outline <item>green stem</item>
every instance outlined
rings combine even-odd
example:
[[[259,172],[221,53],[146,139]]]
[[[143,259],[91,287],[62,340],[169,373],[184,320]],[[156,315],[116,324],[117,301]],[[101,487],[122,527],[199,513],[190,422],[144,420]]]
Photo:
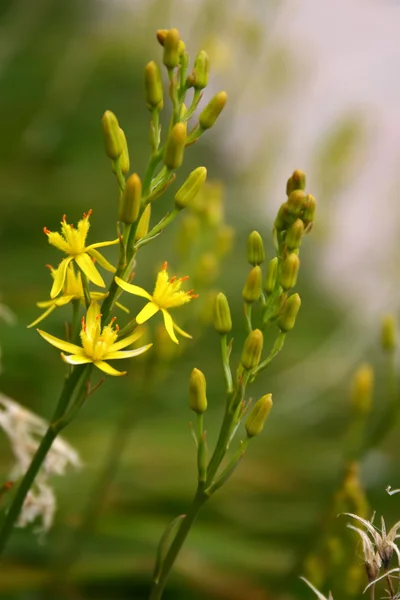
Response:
[[[183,520],[163,562],[161,572],[156,582],[155,580],[148,600],[161,600],[170,572],[181,549],[203,505],[208,499],[208,495],[204,493],[203,488],[199,486],[193,500],[191,507]]]
[[[221,349],[223,368],[226,385],[227,389],[227,393],[230,394],[233,392],[233,384],[232,375],[229,362],[229,357],[227,341],[227,335],[221,335]]]
[[[0,556],[4,550],[27,495],[55,439],[64,426],[62,419],[69,404],[74,391],[85,371],[87,367],[76,367],[66,379],[50,425],[39,446],[27,471],[21,481],[14,497],[11,505],[4,519],[0,532]]]
[[[85,273],[80,269],[83,290],[84,292],[84,296],[86,308],[88,309],[91,303],[91,299],[90,295],[88,279]]]
[[[72,343],[76,343],[80,328],[80,313],[79,315],[80,301],[78,300],[72,300],[72,319],[70,339]]]
[[[251,303],[245,302],[244,307],[245,320],[246,320],[247,333],[250,334],[252,330],[252,307]]]

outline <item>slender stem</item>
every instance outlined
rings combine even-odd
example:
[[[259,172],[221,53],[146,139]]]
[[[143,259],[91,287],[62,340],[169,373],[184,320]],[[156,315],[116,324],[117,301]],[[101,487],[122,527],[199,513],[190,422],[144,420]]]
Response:
[[[79,331],[80,327],[80,316],[79,312],[80,302],[79,300],[72,300],[72,321],[71,328],[70,339],[72,343],[75,343],[78,336]]]
[[[208,466],[207,473],[207,480],[206,487],[208,487],[212,482],[224,457],[229,445],[231,435],[234,416],[228,407],[227,407],[215,449]]]
[[[244,307],[244,311],[246,323],[247,333],[251,333],[252,329],[252,307],[251,303],[245,302]]]
[[[387,574],[386,577],[389,589],[390,594],[390,598],[394,599],[395,593],[393,585],[391,578],[389,574]]]
[[[223,368],[226,385],[227,389],[227,393],[230,394],[233,392],[233,383],[229,360],[229,356],[227,340],[227,335],[221,335],[221,349]]]
[[[63,427],[62,417],[65,413],[74,391],[85,371],[88,367],[85,366],[81,367],[76,367],[66,379],[50,425],[39,446],[28,469],[20,483],[9,510],[4,519],[0,532],[0,556],[6,545],[16,521],[19,515],[25,499],[51,447],[53,442]]]
[[[80,269],[83,290],[84,292],[84,296],[86,308],[90,308],[89,307],[91,303],[91,299],[90,295],[88,279],[85,273]]]
[[[181,549],[198,515],[201,508],[208,498],[200,486],[199,486],[193,500],[191,507],[183,520],[173,541],[168,551],[164,560],[159,578],[153,584],[149,599],[150,600],[161,600],[170,572]]]

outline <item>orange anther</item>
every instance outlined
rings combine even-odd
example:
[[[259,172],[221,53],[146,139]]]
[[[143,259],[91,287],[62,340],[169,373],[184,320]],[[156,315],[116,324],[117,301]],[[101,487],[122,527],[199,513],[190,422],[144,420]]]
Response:
[[[113,317],[112,316],[111,323],[114,323],[116,321],[117,317]]]
[[[51,233],[50,230],[45,227],[44,226],[43,230],[46,235],[50,234]]]
[[[66,222],[66,214],[64,214],[62,218],[62,221],[65,222]]]
[[[187,275],[182,277],[181,276],[180,281],[184,281],[188,279],[189,279],[189,275]]]
[[[167,261],[164,261],[163,265],[162,266],[162,270],[164,270],[164,272],[167,268],[167,263],[168,265]]]
[[[176,280],[176,276],[174,276],[170,279],[170,283],[172,283]]]
[[[44,265],[51,270],[53,270],[53,269],[52,265],[48,264]]]
[[[117,332],[121,329],[120,328],[118,324],[116,324],[115,328]]]
[[[102,316],[101,312],[100,315],[99,313],[96,317],[96,319],[100,319]]]

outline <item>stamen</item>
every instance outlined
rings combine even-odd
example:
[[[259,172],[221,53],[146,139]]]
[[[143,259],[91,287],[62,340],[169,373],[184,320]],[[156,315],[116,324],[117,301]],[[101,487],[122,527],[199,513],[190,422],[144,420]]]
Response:
[[[198,298],[199,296],[199,294],[191,294],[191,298],[194,299]]]
[[[48,235],[52,232],[46,227],[44,227],[43,230],[46,235]]]
[[[176,276],[174,276],[170,279],[170,283],[172,283],[176,280]]]
[[[96,316],[96,320],[99,319],[101,319],[102,315],[101,313]]]
[[[167,261],[164,261],[163,265],[162,266],[162,270],[165,271],[166,271],[167,267],[167,263],[168,265]]]
[[[66,222],[66,214],[64,214],[62,218],[62,221],[65,222]]]
[[[53,265],[47,264],[45,265],[50,271],[54,270],[52,266]]]
[[[92,209],[90,209],[86,214],[84,211],[83,215],[83,219],[87,219],[91,216],[92,212]]]
[[[85,317],[82,317],[81,322],[81,326],[82,330],[86,333],[86,330]]]
[[[117,317],[112,317],[111,320],[111,324],[112,324],[116,321]]]
[[[118,333],[120,329],[120,326],[117,324],[115,325],[115,329]]]
[[[182,277],[181,276],[180,281],[184,281],[188,279],[189,279],[189,275],[187,275]]]

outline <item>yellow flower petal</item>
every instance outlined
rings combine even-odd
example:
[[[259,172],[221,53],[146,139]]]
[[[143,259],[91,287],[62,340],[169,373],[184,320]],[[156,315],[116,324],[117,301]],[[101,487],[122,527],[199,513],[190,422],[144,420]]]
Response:
[[[61,350],[74,354],[83,354],[83,348],[74,344],[65,341],[58,338],[39,329],[37,329],[38,333],[49,343]]]
[[[56,305],[53,304],[33,322],[26,327],[30,328],[36,325],[43,320],[55,310],[56,306]]]
[[[152,297],[147,291],[140,287],[129,283],[118,277],[115,277],[115,280],[118,285],[127,292],[138,296],[143,297],[149,300],[152,300]]]
[[[110,272],[115,272],[116,268],[110,263],[96,250],[91,247],[90,247],[86,249],[88,254],[97,261],[99,265]]]
[[[111,245],[115,245],[119,243],[119,239],[117,238],[116,240],[96,243],[90,245],[85,248],[86,251],[97,248],[111,246]]]
[[[68,243],[60,233],[56,232],[51,232],[47,230],[48,239],[49,243],[58,249],[68,254],[69,252],[70,247]]]
[[[64,284],[69,263],[74,259],[70,256],[62,260],[62,261],[54,273],[54,280],[50,295],[51,298],[54,298],[62,291]]]
[[[174,326],[172,318],[170,314],[164,309],[162,309],[162,311],[164,319],[165,329],[166,327],[167,332],[173,341],[177,344],[179,344],[179,341],[176,336],[174,330]]]
[[[144,346],[133,350],[114,352],[107,353],[105,357],[106,360],[110,360],[130,358],[135,357],[142,354],[148,350],[152,345],[152,343],[149,344]]]
[[[86,364],[94,361],[91,360],[91,359],[85,356],[81,355],[66,355],[63,353],[61,353],[61,356],[64,362],[66,362],[72,365],[77,365]]]
[[[189,339],[192,339],[192,336],[188,333],[183,330],[174,322],[173,321],[173,326],[175,330],[176,331],[182,336]]]
[[[136,317],[136,323],[141,324],[145,322],[149,319],[161,309],[153,302],[148,302],[145,306]]]
[[[105,284],[100,274],[96,268],[89,255],[85,253],[74,256],[75,260],[78,265],[82,270],[83,272],[88,278],[92,282],[100,287],[105,287]]]
[[[63,306],[67,304],[72,300],[74,299],[74,296],[70,295],[63,295],[59,297],[48,301],[41,301],[36,303],[37,306],[41,308],[45,308],[49,306],[53,306],[58,307]]]
[[[110,366],[109,364],[104,361],[95,361],[94,364],[95,366],[107,374],[113,376],[121,376],[125,375],[128,371],[119,371]]]
[[[144,328],[140,328],[130,335],[123,339],[112,344],[109,349],[110,352],[114,352],[122,349],[132,344],[133,343],[142,336],[144,332]]]
[[[95,337],[95,332],[100,329],[100,323],[98,317],[101,312],[99,303],[93,300],[87,310],[86,319],[86,328],[91,337]]]

